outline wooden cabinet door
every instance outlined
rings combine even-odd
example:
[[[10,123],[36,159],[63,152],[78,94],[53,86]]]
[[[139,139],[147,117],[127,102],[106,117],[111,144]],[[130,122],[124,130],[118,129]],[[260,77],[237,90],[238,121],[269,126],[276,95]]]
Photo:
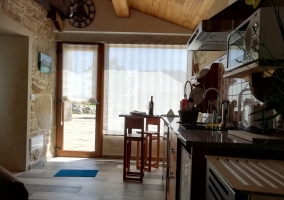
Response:
[[[177,150],[177,137],[175,133],[170,129],[169,134],[169,171],[168,180],[169,185],[168,190],[168,195],[169,199],[167,200],[175,200],[176,198],[176,179],[177,181],[176,172],[176,168]]]

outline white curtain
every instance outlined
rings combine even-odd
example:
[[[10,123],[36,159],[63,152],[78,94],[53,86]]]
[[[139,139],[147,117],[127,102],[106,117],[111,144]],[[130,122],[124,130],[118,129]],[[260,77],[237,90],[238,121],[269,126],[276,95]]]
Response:
[[[62,100],[81,104],[86,103],[93,103],[93,104],[97,103],[96,98],[97,71],[97,53],[98,45],[70,44],[63,44],[63,73],[62,77],[63,87],[63,94]]]
[[[124,122],[124,118],[119,116],[119,114],[126,113],[135,110],[146,112],[148,115],[147,104],[150,100],[153,95],[154,107],[154,115],[166,114],[171,108],[177,116],[180,105],[180,101],[183,97],[184,93],[184,85],[186,81],[188,66],[186,45],[146,45],[130,44],[107,44],[105,48],[105,62],[104,97],[104,124],[103,128],[104,134],[123,134]]]

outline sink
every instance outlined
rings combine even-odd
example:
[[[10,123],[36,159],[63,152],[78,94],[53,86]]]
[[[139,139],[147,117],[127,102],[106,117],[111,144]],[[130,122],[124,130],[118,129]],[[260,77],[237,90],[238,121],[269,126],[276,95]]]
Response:
[[[219,130],[219,124],[210,124],[202,122],[176,122],[179,123],[182,128],[185,129],[191,129],[208,130]]]
[[[198,130],[202,129],[200,130],[206,130],[207,129],[205,125],[200,126],[202,125],[195,126],[193,125],[180,125],[185,129],[200,129]]]
[[[181,122],[180,125],[183,129],[197,129],[206,130],[206,127],[205,123],[195,122]]]

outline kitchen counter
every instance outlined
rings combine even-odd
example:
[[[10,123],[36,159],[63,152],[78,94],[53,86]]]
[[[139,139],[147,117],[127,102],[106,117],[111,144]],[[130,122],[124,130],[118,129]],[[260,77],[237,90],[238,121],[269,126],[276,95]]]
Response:
[[[217,131],[197,129],[185,129],[179,124],[180,118],[178,117],[170,117],[162,116],[162,119],[169,125],[168,138],[167,156],[169,161],[166,166],[168,166],[168,177],[175,177],[168,180],[167,184],[169,188],[175,188],[167,193],[171,198],[167,199],[179,199],[180,195],[186,195],[186,199],[191,199],[206,200],[205,196],[206,190],[206,165],[207,161],[205,156],[210,155],[232,157],[246,158],[263,159],[284,160],[284,144],[264,144],[254,143],[229,134],[228,131]],[[174,191],[175,193],[175,197],[171,197],[171,195]]]
[[[185,129],[179,124],[180,118],[178,117],[161,117],[173,130],[177,135],[182,144],[188,147],[194,147],[217,148],[228,148],[232,149],[255,150],[265,150],[280,151],[284,151],[284,144],[258,144],[236,137],[232,135],[228,134],[228,131],[219,131],[205,130],[189,129]]]

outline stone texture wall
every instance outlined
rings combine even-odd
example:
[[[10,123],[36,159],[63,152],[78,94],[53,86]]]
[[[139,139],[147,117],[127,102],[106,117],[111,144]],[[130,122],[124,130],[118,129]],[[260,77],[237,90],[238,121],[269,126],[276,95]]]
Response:
[[[31,109],[31,119],[26,123],[30,123],[30,129],[29,133],[30,137],[40,135],[44,135],[44,148],[30,152],[30,165],[42,158],[54,155],[55,151],[55,134],[56,129],[55,118],[55,109],[56,103],[55,99],[56,83],[56,48],[55,35],[53,32],[53,28],[52,21],[46,17],[48,13],[32,0],[0,0],[0,13],[1,13],[12,19],[33,33],[32,42],[32,65],[30,66],[31,74],[31,85],[32,93],[36,99],[31,101]],[[42,52],[52,57],[52,74],[44,74],[38,70],[38,52]]]

